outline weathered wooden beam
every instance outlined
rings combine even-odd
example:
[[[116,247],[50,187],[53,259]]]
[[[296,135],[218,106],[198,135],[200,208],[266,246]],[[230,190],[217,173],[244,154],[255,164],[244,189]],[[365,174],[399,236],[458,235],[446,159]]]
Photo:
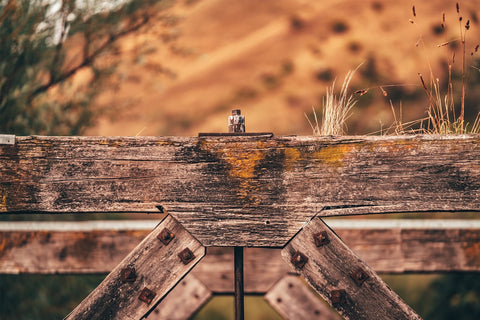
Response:
[[[0,273],[43,273],[47,274],[68,273],[108,273],[132,250],[147,236],[158,222],[152,220],[138,221],[128,221],[33,222],[0,222]],[[377,272],[392,273],[415,272],[439,272],[464,271],[480,272],[480,220],[370,220],[343,220],[327,218],[326,222],[344,242]],[[281,277],[289,270],[280,257],[279,249],[245,248],[245,292],[250,293],[264,293]],[[233,248],[208,247],[206,255],[192,272],[213,291],[217,293],[233,293]]]
[[[212,296],[212,292],[194,276],[190,272],[159,304],[147,317],[148,320],[163,320],[167,319],[172,320],[186,320],[191,318]]]
[[[421,319],[418,315],[396,294],[388,287],[378,275],[349,248],[339,238],[320,218],[315,218],[296,235],[282,251],[282,255],[285,261],[291,265],[294,271],[300,273],[312,287],[346,319]]]
[[[271,288],[264,297],[267,302],[286,320],[310,319],[315,320],[339,320],[342,318],[325,304],[326,303],[314,294],[307,286],[304,282],[294,275],[286,275]]]
[[[73,310],[65,319],[77,320],[82,319],[88,320],[97,319],[101,320],[116,319],[140,319],[150,312],[159,302],[190,270],[205,254],[205,248],[194,238],[171,216],[167,216],[120,264],[116,266],[100,285]]]
[[[42,273],[46,274],[67,273],[108,273],[112,270],[158,225],[158,221],[89,221],[67,222],[0,222],[0,269],[2,273]]]
[[[316,215],[322,216],[379,213],[435,211],[480,211],[480,135],[456,135],[452,136],[338,137],[200,137],[196,138],[162,137],[16,137],[15,145],[0,145],[0,211],[7,213],[36,212],[159,212],[158,206],[165,208],[205,246],[283,246],[307,222]]]

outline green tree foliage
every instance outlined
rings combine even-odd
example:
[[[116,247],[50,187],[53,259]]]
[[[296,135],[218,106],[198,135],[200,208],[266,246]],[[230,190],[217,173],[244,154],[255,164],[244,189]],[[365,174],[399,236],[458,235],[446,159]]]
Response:
[[[90,125],[101,110],[93,110],[90,102],[102,88],[105,78],[114,70],[114,66],[104,58],[116,52],[116,40],[137,30],[148,23],[150,18],[164,3],[159,0],[114,0],[99,2],[102,0],[50,0],[50,4],[44,0],[0,0],[0,133],[10,133],[18,135],[40,134],[53,135],[79,135]],[[102,280],[103,276],[15,275],[0,275],[0,319],[61,319],[88,295]],[[86,86],[79,89],[72,80],[81,72],[91,75]]]
[[[157,1],[153,0],[119,1],[103,2],[92,0],[79,2],[75,0],[52,0],[50,4],[42,0],[0,0],[0,132],[20,135],[35,134],[62,135],[79,135],[93,122],[99,110],[93,110],[90,103],[101,88],[102,82],[115,66],[101,61],[106,55],[115,53],[115,40],[137,30],[149,21],[149,14]],[[74,85],[72,79],[80,72],[87,72],[91,75],[88,83],[79,90]],[[106,4],[110,7],[107,10],[101,6]]]
[[[0,296],[0,319],[9,320],[41,320],[62,319],[78,305],[103,279],[105,275],[33,275],[0,275],[0,289],[2,293]]]
[[[476,273],[454,273],[436,280],[431,284],[429,294],[425,296],[424,303],[426,307],[424,318],[429,319],[443,320],[452,319],[461,320],[480,319],[480,286],[479,275]]]

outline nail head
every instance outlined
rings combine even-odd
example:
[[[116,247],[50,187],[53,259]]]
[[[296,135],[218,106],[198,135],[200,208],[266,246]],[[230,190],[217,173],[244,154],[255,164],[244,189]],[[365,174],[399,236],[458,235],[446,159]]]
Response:
[[[186,265],[195,259],[195,255],[194,254],[189,248],[185,248],[185,249],[181,251],[178,255],[182,262]]]
[[[308,257],[307,257],[299,251],[296,251],[292,257],[291,260],[295,267],[299,269],[303,269],[303,268],[308,261]]]
[[[156,295],[156,293],[146,287],[141,291],[139,298],[138,299],[147,304],[147,305],[151,303],[155,297]]]
[[[135,269],[132,267],[127,267],[121,270],[121,277],[123,282],[133,282],[135,281],[137,277]]]
[[[165,228],[158,234],[157,238],[165,245],[168,245],[175,236],[169,229]]]
[[[343,289],[337,289],[331,291],[331,301],[333,305],[343,303],[346,299],[346,291]]]
[[[318,247],[320,247],[330,243],[330,240],[326,231],[322,231],[322,232],[315,234],[314,237],[315,245]]]

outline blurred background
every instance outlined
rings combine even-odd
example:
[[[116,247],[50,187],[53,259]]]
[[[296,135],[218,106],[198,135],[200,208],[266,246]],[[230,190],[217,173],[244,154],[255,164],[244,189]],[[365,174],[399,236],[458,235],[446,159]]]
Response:
[[[465,35],[466,119],[472,122],[480,109],[480,54],[477,46],[480,42],[478,1],[460,1],[458,14],[455,3],[445,0],[411,2],[383,0],[355,1],[330,0],[322,1],[280,0],[276,1],[166,0],[121,0],[113,1],[91,0],[52,0],[48,6],[44,0],[1,0],[0,13],[1,33],[0,132],[17,134],[94,135],[176,135],[195,136],[199,132],[224,132],[231,109],[240,108],[246,117],[248,131],[271,131],[278,135],[311,134],[312,130],[305,118],[305,113],[311,116],[312,108],[321,109],[326,88],[335,83],[338,92],[347,72],[357,68],[350,88],[351,94],[360,89],[363,94],[354,94],[358,101],[348,122],[348,134],[371,134],[391,125],[394,120],[393,105],[397,117],[406,122],[425,117],[428,105],[428,98],[419,78],[420,73],[429,87],[431,81],[439,84],[442,98],[447,94],[448,64],[452,66],[453,91],[457,109],[460,105],[462,70],[462,35]],[[464,29],[467,19],[471,28]]]
[[[350,88],[357,102],[348,121],[347,134],[383,134],[397,119],[405,123],[426,117],[429,99],[420,79],[420,73],[429,89],[437,83],[441,96],[448,94],[449,66],[454,100],[459,113],[463,77],[465,80],[465,115],[468,122],[473,123],[480,109],[479,0],[460,1],[458,13],[455,2],[447,0],[415,1],[369,0],[360,1],[344,0],[309,1],[305,0],[243,1],[211,0],[115,0],[0,0],[0,132],[21,135],[85,135],[130,136],[165,135],[195,136],[200,132],[227,132],[227,118],[232,109],[241,109],[246,118],[247,132],[273,132],[277,135],[308,135],[313,133],[305,115],[313,119],[312,106],[320,114],[326,89],[334,84],[338,92],[348,71],[356,70]],[[0,319],[61,319],[100,282],[104,276],[46,276],[34,275],[12,276],[0,275]],[[478,319],[480,315],[480,279],[477,274],[452,274],[448,275],[391,275],[384,278],[424,319]],[[233,297],[219,297],[212,300],[194,319],[233,319]],[[258,297],[249,297],[246,302],[248,319],[275,319],[279,317]],[[23,219],[61,219],[57,217],[3,216],[2,220]],[[88,216],[98,219],[119,217]],[[466,215],[449,215],[460,219]]]

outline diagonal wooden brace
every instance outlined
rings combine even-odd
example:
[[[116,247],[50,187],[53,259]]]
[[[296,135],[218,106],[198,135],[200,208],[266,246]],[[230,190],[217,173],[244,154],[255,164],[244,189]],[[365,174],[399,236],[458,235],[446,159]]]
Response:
[[[294,271],[302,275],[311,286],[346,319],[376,319],[421,319],[402,299],[387,286],[379,276],[348,247],[341,240],[320,218],[314,218],[296,235],[282,251],[283,258],[290,264]]]
[[[287,274],[282,278],[265,294],[264,298],[284,319],[289,320],[307,319],[312,320],[341,320],[340,316],[328,307],[324,301],[312,292],[308,285],[297,276],[292,274]]]
[[[169,215],[113,270],[96,289],[75,308],[65,319],[105,320],[112,319],[141,319],[153,309],[161,300],[193,267],[205,254],[205,248],[180,224]]]
[[[173,320],[184,320],[189,319],[204,306],[212,296],[212,292],[200,281],[191,273],[189,273],[160,303],[156,309],[148,315],[147,320],[162,320],[166,319]]]

